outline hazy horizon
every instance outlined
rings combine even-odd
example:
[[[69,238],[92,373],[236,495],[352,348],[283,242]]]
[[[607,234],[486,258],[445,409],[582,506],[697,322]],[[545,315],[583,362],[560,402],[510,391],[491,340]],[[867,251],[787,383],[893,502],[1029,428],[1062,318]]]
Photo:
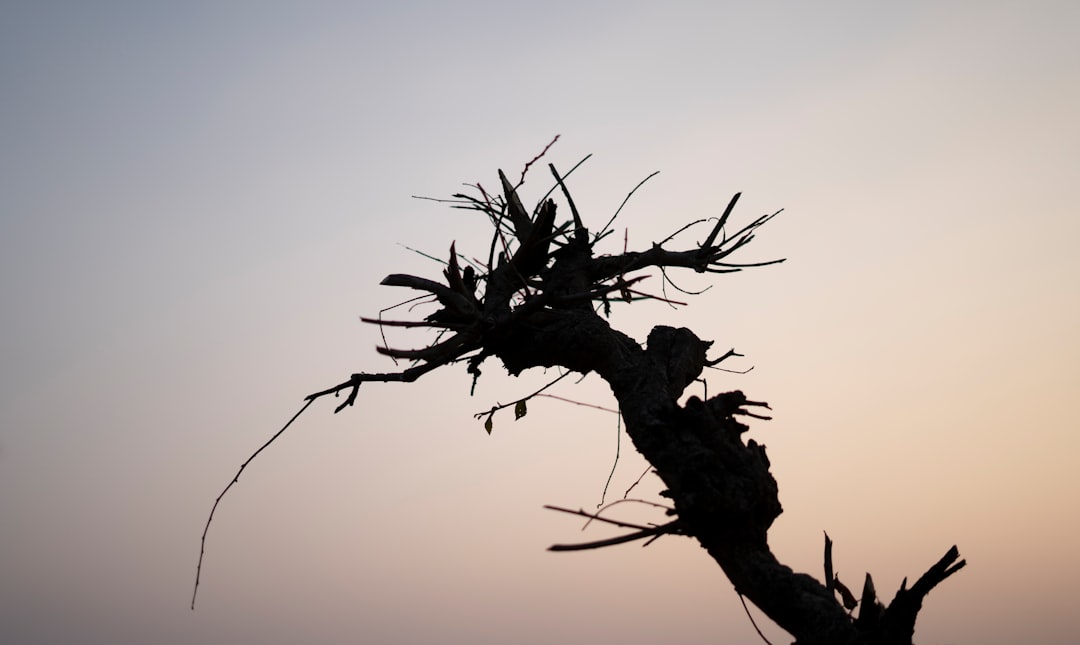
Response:
[[[587,227],[601,228],[638,181],[659,170],[622,210],[604,252],[646,248],[692,220],[717,216],[739,190],[735,222],[784,208],[745,251],[747,261],[786,257],[786,263],[731,275],[672,274],[677,285],[704,292],[677,310],[657,302],[613,309],[612,324],[643,341],[652,324],[688,326],[720,348],[735,347],[748,374],[709,373],[709,392],[738,389],[773,406],[773,421],[753,421],[749,435],[767,446],[784,508],[769,537],[780,561],[821,579],[823,532],[833,537],[836,572],[855,590],[869,571],[885,602],[956,544],[969,565],[928,595],[914,638],[923,645],[1065,645],[1074,641],[1077,556],[1080,432],[1071,404],[1080,377],[1080,223],[1072,192],[1080,172],[1080,5],[1071,2],[755,3],[475,3],[6,3],[0,11],[0,296],[4,304],[0,365],[0,641],[23,645],[167,643],[674,643],[761,643],[728,580],[695,542],[678,537],[581,553],[549,553],[548,545],[611,535],[541,506],[596,507],[616,454],[614,414],[539,398],[519,422],[505,409],[489,437],[473,414],[536,390],[545,374],[513,379],[489,360],[473,396],[464,367],[443,369],[412,384],[373,384],[341,415],[321,400],[250,466],[219,507],[210,533],[196,612],[188,608],[206,513],[241,463],[301,407],[303,397],[361,371],[395,369],[374,351],[380,331],[359,321],[412,295],[377,285],[390,272],[438,277],[440,266],[417,253],[485,255],[489,238],[481,217],[411,196],[447,197],[468,182],[496,186],[499,167],[513,177],[558,133],[546,160],[564,170],[593,153],[568,181]],[[624,436],[608,499],[620,497],[646,467]],[[552,393],[609,408],[611,393],[592,375]],[[551,186],[540,165],[530,171],[521,194],[531,204]],[[791,639],[752,608],[766,636],[777,645]],[[647,476],[633,495],[655,500],[659,482]],[[649,519],[648,510],[624,504],[608,512]]]

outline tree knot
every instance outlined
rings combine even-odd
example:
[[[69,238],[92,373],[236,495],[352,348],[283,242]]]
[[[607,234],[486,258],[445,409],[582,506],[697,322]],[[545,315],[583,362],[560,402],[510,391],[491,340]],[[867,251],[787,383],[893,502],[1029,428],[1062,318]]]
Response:
[[[678,398],[689,384],[698,378],[707,362],[706,355],[712,343],[702,340],[689,329],[658,325],[650,331],[647,341],[646,353],[665,377],[670,395],[674,398]]]

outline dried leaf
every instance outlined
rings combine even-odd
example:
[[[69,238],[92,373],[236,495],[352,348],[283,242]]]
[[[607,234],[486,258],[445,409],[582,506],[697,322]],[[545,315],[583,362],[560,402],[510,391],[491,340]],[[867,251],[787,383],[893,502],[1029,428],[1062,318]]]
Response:
[[[493,415],[489,415],[485,421],[484,428],[489,435],[492,433],[493,427]]]
[[[515,414],[515,421],[527,415],[527,409],[526,400],[522,399],[516,403],[514,412]]]

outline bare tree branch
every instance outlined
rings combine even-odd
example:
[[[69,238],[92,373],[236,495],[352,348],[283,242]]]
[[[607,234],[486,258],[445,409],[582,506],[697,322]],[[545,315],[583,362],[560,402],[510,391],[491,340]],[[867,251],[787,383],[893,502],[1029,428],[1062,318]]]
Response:
[[[737,391],[683,399],[684,391],[708,369],[738,354],[732,349],[711,361],[707,356],[711,344],[688,329],[655,325],[644,344],[611,326],[606,317],[615,296],[630,304],[647,298],[667,302],[666,285],[693,296],[669,281],[668,269],[682,268],[701,273],[731,273],[784,261],[736,261],[734,255],[753,240],[758,230],[782,211],[757,217],[731,234],[726,231],[741,193],[736,193],[701,243],[667,249],[692,223],[644,251],[629,251],[626,240],[621,254],[598,256],[593,251],[629,198],[655,173],[638,184],[598,234],[591,240],[565,180],[588,156],[563,176],[549,163],[555,183],[531,211],[525,208],[516,187],[499,171],[502,196],[489,194],[479,182],[473,185],[479,196],[456,194],[445,204],[486,214],[493,229],[487,263],[462,267],[455,241],[442,268],[443,282],[405,274],[390,274],[382,284],[419,290],[437,310],[418,320],[384,320],[361,319],[385,327],[435,329],[434,340],[415,350],[377,346],[379,354],[417,362],[401,372],[356,372],[341,383],[308,395],[303,409],[322,396],[348,394],[335,413],[355,403],[361,384],[368,382],[411,382],[439,367],[466,361],[475,386],[483,361],[496,357],[512,377],[532,368],[556,368],[585,375],[593,372],[606,381],[616,399],[627,436],[666,487],[661,494],[671,500],[672,521],[657,527],[623,523],[580,511],[558,510],[633,529],[633,533],[594,542],[553,545],[552,550],[592,549],[676,533],[692,536],[724,571],[740,597],[751,601],[802,645],[910,645],[916,616],[927,593],[965,565],[955,546],[908,590],[905,583],[887,608],[881,607],[870,575],[865,578],[858,621],[849,612],[859,603],[832,569],[832,542],[826,534],[825,585],[780,563],[770,549],[766,534],[783,509],[764,444],[745,438],[747,418],[769,419],[753,409],[770,407]],[[663,277],[661,298],[630,288],[646,276],[635,272],[657,266]],[[547,385],[524,398],[479,414],[489,429],[493,413],[513,404],[516,418],[526,414],[525,400],[546,394]],[[558,187],[570,210],[570,219],[559,222],[555,202],[548,197]],[[239,471],[211,508],[211,519],[222,496],[239,477]],[[286,428],[288,424],[241,466],[240,471]],[[522,175],[548,151],[547,147],[526,165]],[[208,521],[196,574],[197,590]]]
[[[556,544],[549,547],[548,551],[574,551],[601,548],[648,538],[653,538],[665,534],[677,533],[676,525],[677,520],[665,525],[649,528],[633,533],[597,541],[574,544]]]
[[[642,180],[629,192],[611,218],[607,221],[602,229],[596,235],[593,240],[594,244],[604,237],[607,233],[609,228],[636,191],[644,185],[648,181],[660,173],[660,171],[654,171]]]
[[[201,574],[201,568],[204,558],[207,535],[216,510],[223,497],[239,479],[244,470],[256,457],[288,429],[291,425],[313,402],[314,398],[308,398],[306,402],[294,416],[277,432],[242,463],[232,480],[228,483],[215,500],[208,517],[200,541],[200,550],[191,604],[191,609],[194,610]]]

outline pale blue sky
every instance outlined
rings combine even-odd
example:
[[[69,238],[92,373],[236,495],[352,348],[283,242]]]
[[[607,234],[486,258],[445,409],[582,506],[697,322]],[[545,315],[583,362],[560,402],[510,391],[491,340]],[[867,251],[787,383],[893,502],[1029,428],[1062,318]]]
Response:
[[[1077,422],[1068,408],[1080,378],[1080,266],[1074,186],[1080,173],[1080,5],[1071,2],[751,3],[88,3],[10,2],[0,7],[0,297],[0,641],[23,643],[421,643],[439,641],[486,643],[748,643],[757,638],[720,570],[687,539],[576,555],[548,554],[545,546],[578,538],[578,524],[540,509],[544,503],[589,507],[597,502],[614,454],[615,421],[606,414],[539,400],[517,424],[500,415],[490,438],[470,414],[529,392],[541,375],[513,383],[491,362],[472,400],[463,370],[432,375],[411,386],[371,387],[347,414],[316,406],[249,470],[222,504],[211,533],[198,612],[186,609],[205,513],[236,467],[299,407],[302,397],[355,371],[390,368],[373,350],[378,331],[357,322],[404,297],[376,284],[388,272],[436,275],[437,267],[398,244],[442,255],[455,239],[460,250],[480,255],[488,239],[482,221],[409,196],[445,196],[476,180],[494,186],[497,167],[513,175],[557,133],[563,136],[548,158],[563,169],[594,152],[570,183],[589,226],[600,227],[638,180],[659,169],[615,223],[638,249],[693,219],[717,215],[740,189],[739,218],[786,208],[747,252],[755,259],[786,255],[786,264],[724,279],[681,312],[655,305],[618,313],[614,322],[642,339],[651,323],[684,324],[747,355],[748,376],[711,376],[709,390],[739,388],[774,405],[776,419],[751,431],[769,447],[785,508],[771,539],[782,560],[818,576],[823,529],[837,540],[837,569],[855,585],[869,569],[885,598],[957,543],[970,566],[930,596],[916,635],[921,644],[1071,643],[1079,524],[1070,510],[1079,496]],[[593,379],[558,393],[606,406],[610,397]],[[621,494],[642,468],[625,444],[614,488]],[[535,200],[549,185],[536,168],[523,192]]]

